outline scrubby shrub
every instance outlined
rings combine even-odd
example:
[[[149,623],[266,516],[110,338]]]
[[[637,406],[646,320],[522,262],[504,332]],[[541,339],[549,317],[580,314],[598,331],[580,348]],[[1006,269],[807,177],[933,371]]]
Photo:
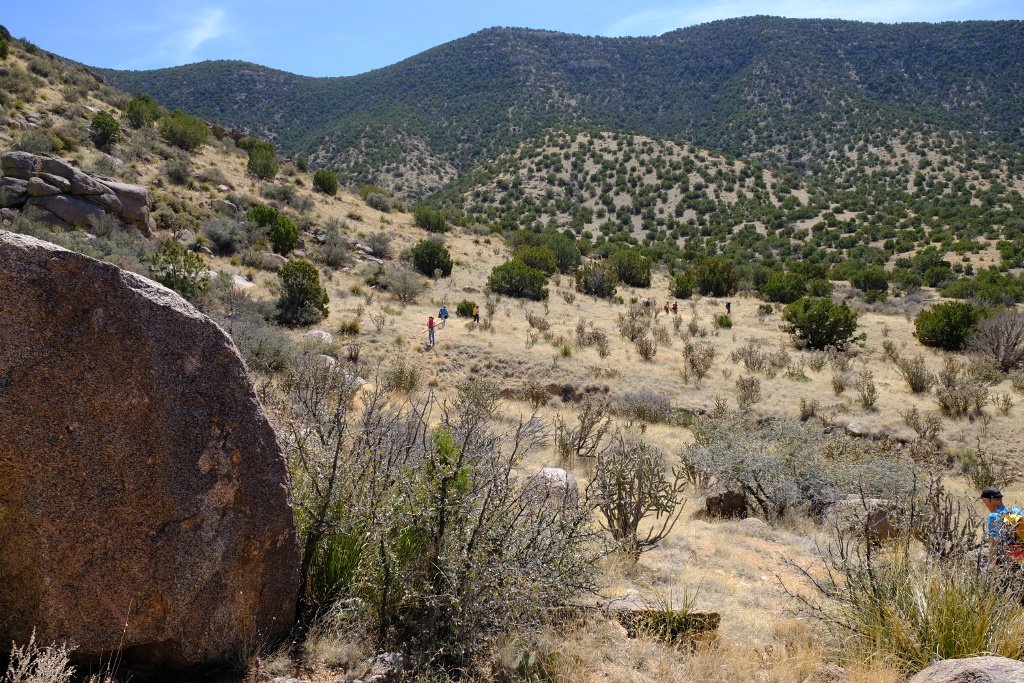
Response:
[[[230,218],[214,217],[203,221],[202,228],[204,234],[210,239],[219,255],[226,256],[240,252],[248,246],[248,236],[243,226]]]
[[[151,96],[144,94],[137,94],[122,107],[124,118],[132,128],[140,129],[151,124],[162,116],[164,112],[157,102]]]
[[[613,408],[614,412],[627,418],[654,424],[662,422],[668,419],[672,412],[670,399],[648,389],[626,392],[617,396],[613,400]]]
[[[275,253],[286,255],[296,248],[298,236],[298,230],[294,225],[286,216],[278,215],[267,234]]]
[[[268,142],[258,141],[254,143],[249,151],[247,165],[247,171],[262,180],[272,180],[278,173],[277,153],[276,146]]]
[[[163,174],[172,184],[179,185],[187,185],[192,179],[192,165],[190,159],[186,158],[171,159],[166,162],[163,167]]]
[[[447,223],[443,214],[439,211],[419,204],[413,211],[413,216],[415,224],[419,227],[429,232],[442,233],[447,231]]]
[[[291,327],[314,325],[327,317],[329,298],[327,293],[320,283],[319,274],[315,266],[304,260],[293,260],[282,266],[278,273],[281,292],[276,308],[276,318],[281,324]]]
[[[840,434],[823,432],[810,424],[788,419],[775,419],[761,423],[753,416],[717,418],[701,417],[693,425],[695,444],[680,453],[683,463],[698,472],[720,490],[731,489],[743,492],[757,512],[766,519],[778,519],[791,509],[806,505],[819,510],[845,493],[859,490],[864,496],[898,500],[909,494],[913,484],[912,468],[909,464],[891,457],[887,453],[870,451],[848,441]]]
[[[207,140],[210,130],[206,123],[200,119],[185,114],[178,109],[160,119],[159,132],[169,143],[186,151],[192,152],[200,148]]]
[[[425,290],[425,286],[421,278],[416,274],[404,268],[395,267],[384,269],[384,273],[379,280],[379,284],[387,291],[404,303],[411,303]]]
[[[969,338],[967,344],[969,350],[980,355],[993,359],[1004,373],[1019,368],[1024,362],[1024,312],[1011,309],[1006,309],[978,323],[977,329]]]
[[[760,380],[754,377],[739,377],[735,383],[737,404],[741,410],[745,410],[751,406],[761,401],[763,397]]]
[[[896,358],[895,362],[898,370],[909,386],[913,393],[923,393],[928,391],[934,384],[936,380],[935,375],[928,369],[922,354],[912,358],[902,357]]]
[[[290,410],[282,418],[281,443],[292,475],[300,545],[300,605],[303,615],[329,612],[337,616],[336,626],[361,629],[383,648],[397,649],[449,667],[468,667],[496,633],[520,632],[552,607],[567,604],[592,585],[597,557],[596,530],[589,521],[594,510],[566,492],[542,487],[522,475],[522,460],[540,444],[544,431],[537,417],[510,424],[499,419],[498,390],[486,380],[458,385],[439,422],[431,418],[441,412],[433,395],[396,402],[387,387],[356,397],[356,376],[315,367],[302,369],[278,402]],[[338,396],[339,400],[303,401],[302,396]]]
[[[627,285],[640,288],[646,288],[650,286],[651,276],[651,261],[633,249],[622,249],[611,256],[608,260],[608,264],[613,268],[621,282]]]
[[[579,292],[596,296],[600,298],[610,298],[615,295],[618,278],[617,273],[606,264],[598,262],[590,262],[578,268],[575,275],[576,289]]]
[[[547,279],[543,272],[530,267],[521,261],[514,259],[493,268],[487,282],[487,287],[492,291],[498,294],[519,298],[527,298],[535,300],[543,300],[548,298]]]
[[[521,261],[530,267],[541,271],[547,275],[551,275],[558,271],[558,260],[554,253],[547,247],[524,245],[517,248],[514,253],[514,258]]]
[[[201,257],[190,251],[176,239],[170,238],[163,242],[153,255],[149,269],[152,279],[177,292],[186,299],[192,300],[209,288],[209,274]]]
[[[693,277],[694,285],[701,295],[719,297],[734,295],[739,285],[739,275],[731,261],[720,257],[715,258],[702,260],[693,269]]]
[[[371,193],[366,198],[367,205],[376,210],[386,213],[390,213],[392,210],[392,202],[388,196],[378,193]]]
[[[957,280],[941,291],[942,295],[949,298],[977,300],[993,306],[1008,305],[1024,301],[1024,285],[1019,277],[1009,274],[1001,274],[996,266],[980,271],[975,278],[964,278]]]
[[[669,295],[677,299],[689,299],[692,297],[694,288],[693,277],[691,273],[683,273],[675,276],[670,282],[669,291]]]
[[[818,278],[809,280],[806,282],[806,292],[808,297],[828,297],[834,292],[834,286],[830,280]]]
[[[383,232],[377,232],[370,235],[367,239],[367,246],[369,246],[375,256],[381,259],[388,259],[392,257],[392,238],[390,234]]]
[[[456,315],[459,317],[469,318],[473,316],[473,311],[476,306],[475,302],[465,299],[457,304],[456,309]]]
[[[260,227],[270,227],[276,222],[279,215],[275,209],[260,204],[256,204],[246,213],[246,219]]]
[[[16,140],[12,146],[13,150],[28,152],[34,154],[48,154],[56,151],[55,136],[47,131],[38,129],[25,130],[20,132]]]
[[[768,301],[789,304],[807,295],[807,286],[806,279],[800,274],[793,272],[774,271],[769,275],[768,280],[758,287],[758,292]]]
[[[6,40],[0,39],[0,61],[6,61],[9,56],[9,44]]]
[[[641,335],[634,340],[635,347],[638,355],[642,360],[649,362],[653,360],[657,352],[657,345],[653,340],[644,335]]]
[[[446,247],[439,243],[431,240],[421,240],[412,250],[414,264],[417,270],[428,276],[432,276],[438,271],[441,277],[447,277],[451,275],[453,263],[450,253]]]
[[[579,247],[574,240],[561,233],[555,232],[550,234],[545,246],[552,251],[556,258],[558,266],[558,270],[562,273],[567,274],[574,272],[580,265],[582,257]]]
[[[121,131],[118,122],[107,111],[100,111],[93,118],[90,125],[90,130],[97,146],[101,148],[107,148],[120,142],[121,138]]]
[[[724,329],[731,329],[733,326],[733,321],[729,315],[720,315],[715,319],[715,323],[716,327]]]
[[[782,318],[786,324],[780,328],[792,336],[798,345],[821,350],[831,346],[841,350],[853,340],[857,325],[857,315],[844,303],[837,305],[829,299],[814,299],[804,298],[784,307]]]
[[[938,304],[928,311],[923,310],[915,317],[915,337],[926,346],[953,351],[957,351],[964,347],[967,338],[976,328],[981,315],[981,310],[966,302],[948,302]]]
[[[313,187],[317,190],[322,192],[328,195],[333,196],[337,194],[339,186],[339,181],[336,173],[327,169],[318,169],[314,175],[313,180]]]
[[[888,277],[885,271],[880,267],[877,267],[860,271],[853,274],[850,278],[850,282],[852,286],[865,292],[885,292],[888,288]]]

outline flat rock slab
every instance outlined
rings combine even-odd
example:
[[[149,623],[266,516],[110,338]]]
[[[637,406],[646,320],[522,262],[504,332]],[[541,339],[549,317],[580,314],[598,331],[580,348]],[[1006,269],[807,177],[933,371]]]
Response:
[[[73,642],[82,661],[118,655],[129,665],[180,669],[228,661],[245,646],[273,639],[292,624],[297,597],[298,550],[284,463],[273,431],[251,387],[242,359],[222,330],[170,290],[134,274],[29,237],[0,231],[0,549],[0,643],[27,642],[34,628],[38,642]]]

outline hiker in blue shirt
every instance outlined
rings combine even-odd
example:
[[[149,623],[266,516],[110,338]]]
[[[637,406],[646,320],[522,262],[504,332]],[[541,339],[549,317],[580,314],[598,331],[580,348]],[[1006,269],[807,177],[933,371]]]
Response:
[[[445,328],[446,322],[449,316],[446,306],[443,304],[439,311],[438,316],[441,322],[440,324],[440,328],[443,329]]]
[[[989,562],[993,566],[1009,559],[1020,562],[1024,557],[1018,540],[1010,537],[1011,531],[1004,522],[1004,517],[1009,514],[1022,515],[1020,508],[1008,508],[1003,504],[1001,491],[993,487],[989,487],[983,490],[979,498],[985,506],[989,513],[987,517],[985,533],[990,545]]]

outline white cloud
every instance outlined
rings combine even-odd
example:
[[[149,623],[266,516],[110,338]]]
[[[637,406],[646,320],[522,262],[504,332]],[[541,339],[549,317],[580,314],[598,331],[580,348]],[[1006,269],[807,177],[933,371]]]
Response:
[[[985,0],[953,0],[938,4],[931,0],[867,0],[855,3],[843,0],[734,0],[730,2],[684,3],[646,9],[627,16],[611,24],[602,33],[609,36],[640,35],[658,35],[678,28],[716,20],[743,16],[768,15],[792,18],[832,18],[875,22],[934,21],[957,18],[963,10],[983,5]]]
[[[226,33],[227,28],[225,23],[226,13],[220,9],[206,9],[202,11],[194,24],[183,29],[180,38],[182,47],[187,55],[191,56],[201,45]]]

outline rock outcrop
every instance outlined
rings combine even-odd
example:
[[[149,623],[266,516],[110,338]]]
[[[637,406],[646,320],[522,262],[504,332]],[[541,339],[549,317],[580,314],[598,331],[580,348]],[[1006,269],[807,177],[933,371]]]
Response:
[[[88,227],[95,218],[110,213],[148,236],[157,228],[150,212],[152,207],[148,192],[144,187],[122,183],[111,178],[88,174],[61,160],[13,150],[0,156],[0,168],[4,177],[0,180],[0,208],[41,211],[44,220],[57,225]]]
[[[223,662],[245,647],[273,639],[293,623],[298,583],[298,549],[283,459],[273,431],[251,387],[242,360],[224,331],[170,290],[134,274],[29,237],[0,230],[0,474],[0,643],[27,642],[34,628],[38,642],[70,642],[84,661],[120,653],[121,660],[136,666],[179,668]]]
[[[984,656],[961,659],[943,660],[938,662],[910,678],[909,683],[1024,683],[1024,662],[996,656]]]

